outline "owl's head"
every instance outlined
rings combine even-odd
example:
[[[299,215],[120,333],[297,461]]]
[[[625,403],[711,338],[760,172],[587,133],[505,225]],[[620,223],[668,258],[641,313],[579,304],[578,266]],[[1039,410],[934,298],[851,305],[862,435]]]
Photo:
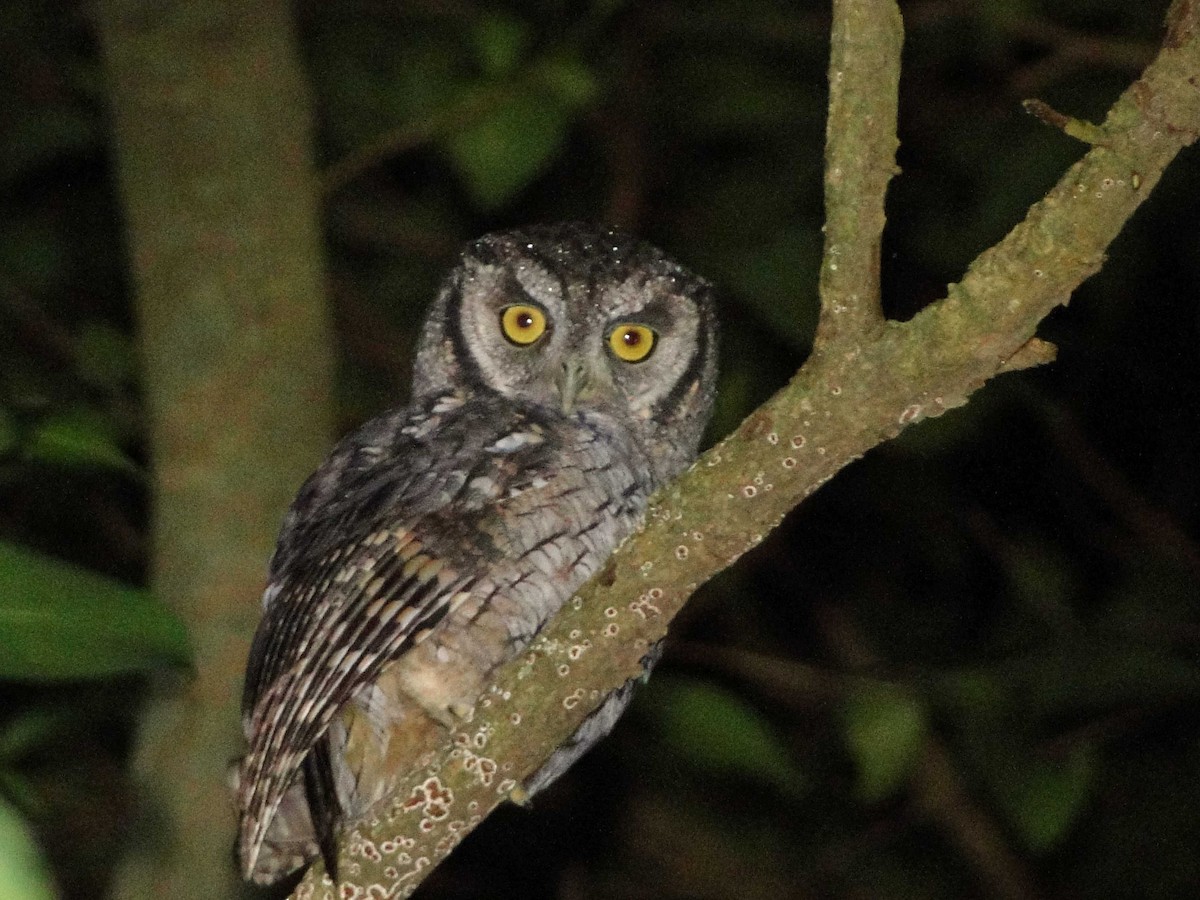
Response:
[[[454,389],[487,390],[569,416],[594,412],[617,418],[650,440],[648,451],[665,438],[671,449],[693,454],[712,408],[716,363],[716,328],[711,286],[656,249],[620,231],[572,222],[487,235],[467,246],[458,265],[449,275],[425,324],[414,377],[414,394],[418,397]]]

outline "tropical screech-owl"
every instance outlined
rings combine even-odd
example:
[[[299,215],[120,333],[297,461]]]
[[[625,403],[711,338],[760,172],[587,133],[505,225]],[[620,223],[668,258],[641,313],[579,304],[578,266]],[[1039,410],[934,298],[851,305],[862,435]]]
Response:
[[[713,402],[717,340],[710,286],[658,250],[621,232],[579,224],[562,224],[488,235],[469,245],[444,283],[423,327],[410,405],[387,412],[343,439],[301,489],[283,521],[246,673],[242,720],[249,748],[238,770],[239,852],[245,877],[272,883],[322,853],[333,868],[336,832],[388,797],[398,779],[418,765],[433,730],[447,728],[468,713],[499,665],[516,655],[640,522],[652,492],[692,462]],[[530,794],[548,785],[612,727],[632,694],[629,685],[612,696],[524,787]]]

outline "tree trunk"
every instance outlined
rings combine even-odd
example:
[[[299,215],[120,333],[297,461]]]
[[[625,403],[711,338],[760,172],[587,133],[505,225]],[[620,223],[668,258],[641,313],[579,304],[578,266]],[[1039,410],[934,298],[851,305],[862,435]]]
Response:
[[[154,478],[153,589],[182,615],[190,628],[196,669],[188,683],[157,685],[135,753],[140,807],[128,857],[113,892],[120,897],[216,898],[240,892],[231,850],[235,828],[226,772],[241,743],[238,716],[243,666],[258,615],[264,570],[281,514],[293,492],[327,447],[330,425],[331,343],[321,275],[314,172],[310,158],[310,108],[286,2],[102,0],[97,13],[110,85],[115,146],[136,289]]]

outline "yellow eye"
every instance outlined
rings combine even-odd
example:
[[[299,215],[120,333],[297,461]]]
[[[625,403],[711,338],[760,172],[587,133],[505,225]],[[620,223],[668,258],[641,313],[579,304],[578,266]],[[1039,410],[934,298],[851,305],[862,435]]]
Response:
[[[545,333],[547,324],[545,313],[539,308],[529,305],[513,305],[504,308],[501,314],[501,325],[504,336],[513,343],[520,346],[527,346],[533,344]]]
[[[622,323],[613,330],[609,337],[609,344],[612,351],[619,359],[632,363],[640,362],[648,358],[654,348],[657,336],[653,330],[643,325],[632,323]]]

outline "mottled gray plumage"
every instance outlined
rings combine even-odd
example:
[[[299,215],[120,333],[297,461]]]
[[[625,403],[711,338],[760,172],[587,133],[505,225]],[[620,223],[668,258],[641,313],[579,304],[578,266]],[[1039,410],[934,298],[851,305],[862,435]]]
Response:
[[[263,600],[264,614],[251,650],[244,696],[244,726],[249,747],[238,771],[239,852],[246,877],[273,882],[323,851],[331,862],[336,830],[386,799],[398,779],[421,764],[425,738],[467,714],[498,666],[521,651],[555,611],[591,576],[640,521],[650,494],[691,462],[710,412],[715,374],[716,331],[709,286],[648,245],[617,231],[569,223],[490,235],[469,245],[430,309],[419,347],[411,405],[384,414],[344,439],[304,485],[284,520]],[[525,786],[531,793],[550,783],[615,723],[631,694],[629,686],[614,695]]]

